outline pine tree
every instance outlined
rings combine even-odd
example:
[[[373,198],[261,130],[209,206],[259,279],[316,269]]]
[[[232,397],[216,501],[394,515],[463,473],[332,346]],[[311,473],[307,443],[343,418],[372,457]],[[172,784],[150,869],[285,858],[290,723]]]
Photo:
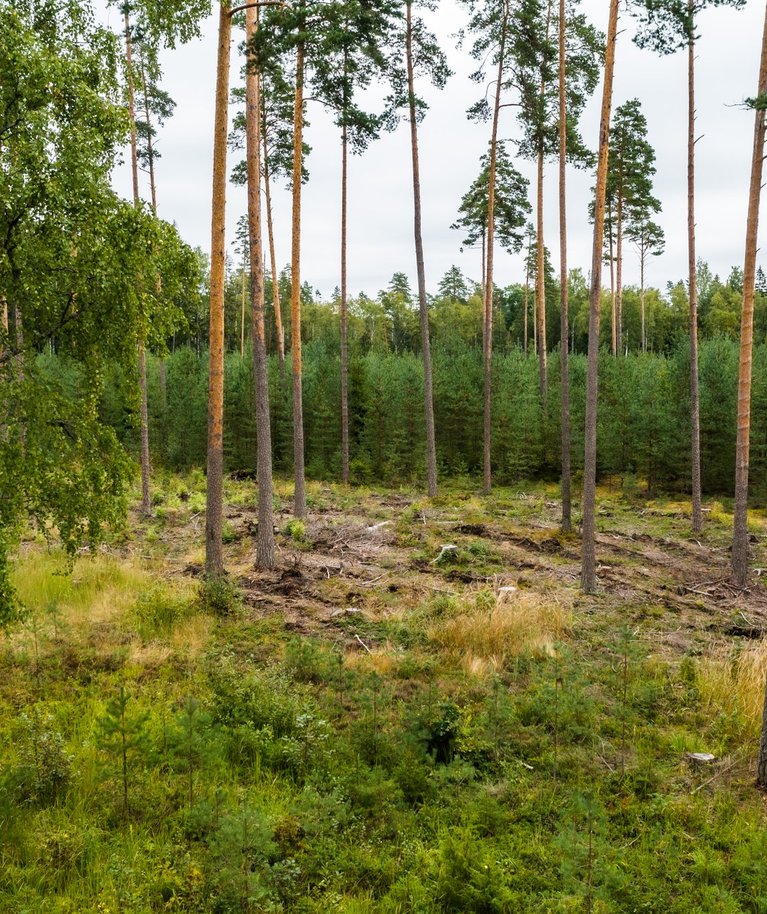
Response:
[[[430,33],[422,17],[417,14],[418,9],[434,11],[440,0],[397,0],[397,22],[404,9],[404,27],[395,28],[391,36],[389,67],[391,91],[387,102],[392,113],[404,110],[410,128],[414,215],[414,231],[422,355],[424,371],[424,411],[426,431],[427,492],[431,498],[437,494],[436,440],[434,418],[432,362],[422,229],[421,181],[418,136],[418,125],[426,114],[427,104],[416,92],[416,78],[427,78],[436,88],[443,89],[451,72],[434,35]]]
[[[385,48],[396,7],[393,1],[372,3],[367,0],[336,0],[327,10],[315,75],[315,93],[332,112],[341,133],[342,179],[341,196],[341,260],[340,311],[342,477],[344,485],[350,482],[349,435],[349,379],[347,249],[348,215],[348,164],[349,150],[360,154],[377,138],[387,116],[373,114],[360,107],[357,99],[360,92],[368,88],[375,77],[387,70]]]
[[[583,509],[582,536],[583,540],[582,569],[582,588],[587,593],[592,593],[596,587],[596,473],[598,370],[601,298],[601,276],[605,210],[608,170],[609,136],[619,12],[619,0],[610,0],[610,6],[601,112],[594,226],[589,316],[588,358],[586,404]]]
[[[624,236],[636,213],[641,220],[660,211],[660,202],[652,195],[652,177],[656,172],[654,150],[647,140],[647,122],[638,99],[633,99],[616,108],[610,135],[607,196],[611,204],[611,247],[614,227],[615,248],[614,259],[610,251],[611,269],[614,262],[616,269],[614,292],[613,337],[614,341],[613,354],[623,353],[622,282]]]
[[[510,63],[510,34],[512,10],[510,0],[463,0],[470,12],[469,29],[475,36],[471,51],[472,58],[481,62],[480,68],[471,77],[480,84],[486,80],[485,65],[496,71],[492,107],[488,103],[486,95],[468,111],[469,118],[479,120],[491,120],[491,132],[489,144],[486,233],[484,246],[485,252],[483,267],[483,340],[484,374],[483,409],[483,486],[485,494],[489,494],[492,487],[491,437],[492,433],[492,367],[494,268],[496,221],[495,214],[499,143],[498,138],[503,95],[506,88]]]
[[[206,574],[213,579],[224,574],[222,537],[223,527],[223,418],[224,396],[224,316],[226,252],[225,241],[226,174],[230,49],[231,43],[232,22],[228,2],[221,0],[219,12],[219,27],[215,100],[211,232],[210,283],[208,436],[206,513]]]
[[[634,243],[639,256],[640,264],[640,296],[641,318],[641,347],[643,352],[647,352],[648,348],[646,305],[646,267],[648,257],[661,255],[665,248],[665,235],[661,227],[652,221],[653,210],[643,207],[637,207],[631,211],[626,231],[627,238]]]
[[[640,28],[636,40],[640,46],[652,48],[662,54],[669,54],[686,47],[688,54],[688,165],[687,169],[688,197],[688,257],[690,350],[691,450],[692,527],[694,532],[700,532],[703,523],[701,481],[699,370],[698,365],[698,314],[696,276],[695,170],[695,152],[697,140],[695,135],[696,107],[695,89],[696,21],[698,13],[710,7],[727,6],[739,9],[744,6],[746,0],[636,0],[641,13]]]
[[[539,254],[538,275],[543,276],[544,226],[544,166],[547,159],[559,155],[560,146],[559,49],[559,9],[554,7],[553,0],[520,0],[513,19],[511,52],[514,62],[510,83],[516,91],[519,99],[519,120],[523,135],[518,144],[520,155],[536,161],[536,187],[537,247]],[[566,132],[565,143],[568,160],[575,165],[590,166],[594,157],[585,146],[577,128],[584,106],[597,86],[604,39],[578,11],[578,0],[571,0],[565,9],[567,26],[564,34]],[[548,384],[547,356],[546,293],[543,283],[539,283],[537,294],[537,328],[541,398],[545,400]]]
[[[261,202],[261,126],[260,75],[252,53],[252,46],[258,27],[256,7],[249,6],[246,11],[246,40],[248,51],[246,70],[246,155],[248,187],[248,221],[253,352],[257,425],[258,528],[257,537],[257,568],[268,569],[273,567],[275,546],[274,537],[272,461],[272,444],[270,418],[268,367],[265,330],[265,307]]]
[[[758,236],[762,183],[764,167],[765,123],[767,104],[767,12],[766,8],[757,97],[750,100],[750,105],[755,108],[755,121],[743,281],[743,300],[741,312],[738,397],[738,413],[734,521],[732,556],[733,579],[736,586],[744,590],[748,583],[749,559],[748,507],[753,359],[754,309]],[[760,747],[759,772],[758,782],[761,787],[767,786],[767,714],[764,715],[762,743]]]

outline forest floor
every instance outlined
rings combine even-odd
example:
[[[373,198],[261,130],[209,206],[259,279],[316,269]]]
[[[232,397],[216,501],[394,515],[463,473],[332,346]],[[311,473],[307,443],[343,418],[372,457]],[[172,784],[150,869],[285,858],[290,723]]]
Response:
[[[0,856],[0,910],[11,912],[117,913],[267,911],[428,912],[543,911],[767,912],[767,805],[753,784],[767,657],[767,521],[759,510],[751,518],[755,570],[752,589],[741,594],[729,584],[730,504],[708,501],[703,535],[690,533],[688,503],[606,488],[599,492],[598,593],[588,597],[579,592],[580,538],[560,533],[556,486],[497,488],[489,498],[453,484],[432,501],[413,491],[309,485],[309,522],[291,521],[288,482],[276,486],[277,565],[270,573],[255,570],[256,489],[249,481],[227,480],[224,560],[237,590],[219,597],[220,618],[200,607],[204,529],[204,477],[196,474],[160,479],[152,518],[132,512],[130,527],[92,554],[79,556],[70,575],[61,556],[33,535],[21,547],[15,578],[29,616],[0,642]]]

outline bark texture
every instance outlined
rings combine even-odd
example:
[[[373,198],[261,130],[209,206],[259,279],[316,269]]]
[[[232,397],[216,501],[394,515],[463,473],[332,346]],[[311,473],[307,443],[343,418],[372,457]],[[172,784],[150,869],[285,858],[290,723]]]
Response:
[[[565,0],[559,0],[559,203],[560,237],[561,315],[560,340],[561,383],[561,420],[562,478],[561,482],[562,496],[562,530],[568,534],[572,528],[570,434],[569,354],[568,350],[569,332],[569,306],[567,236],[567,199],[566,166],[567,149],[566,136],[567,109],[566,100],[566,46],[565,42],[566,16]]]
[[[437,495],[437,473],[435,429],[433,399],[433,381],[428,313],[422,228],[422,215],[420,169],[414,69],[413,44],[412,0],[406,0],[406,58],[408,82],[414,205],[414,229],[416,256],[422,355],[424,367],[424,408],[426,433],[427,483],[428,496],[433,497]]]
[[[348,394],[348,326],[347,245],[348,185],[348,128],[344,122],[342,133],[342,205],[341,228],[341,301],[340,328],[341,384],[342,463],[342,483],[348,486],[350,479],[349,405]]]
[[[585,593],[592,593],[596,587],[596,467],[598,368],[601,291],[601,276],[609,146],[610,119],[611,115],[619,7],[619,0],[610,0],[609,22],[608,26],[601,114],[595,209],[590,298],[584,465],[582,586]]]
[[[214,130],[211,237],[210,284],[208,450],[207,467],[206,536],[206,573],[212,577],[219,577],[224,573],[222,540],[223,508],[223,418],[224,396],[224,309],[225,287],[225,210],[226,206],[229,72],[231,45],[231,20],[227,3],[220,3]]]
[[[622,300],[623,290],[623,193],[619,191],[617,200],[616,223],[616,354],[621,355],[623,351],[623,304]]]
[[[272,291],[279,363],[282,371],[285,361],[285,339],[278,283],[276,251],[274,236],[273,216],[267,133],[265,119],[262,124],[263,138],[264,166],[263,164],[266,210],[270,260],[270,267],[272,279]]]
[[[305,518],[306,512],[302,378],[301,289],[300,285],[301,241],[302,160],[303,152],[304,96],[304,48],[300,43],[297,50],[294,120],[293,182],[292,193],[292,245],[291,268],[291,341],[293,379],[294,481],[294,516],[299,519]]]
[[[539,364],[539,389],[541,401],[545,401],[548,383],[546,307],[544,226],[544,164],[543,149],[538,152],[537,165],[537,259],[536,309],[538,329],[537,333]]]
[[[494,258],[495,220],[495,197],[497,162],[497,149],[502,87],[508,23],[508,6],[505,2],[500,39],[490,147],[490,158],[488,188],[488,208],[486,274],[484,285],[483,312],[484,387],[483,410],[483,489],[485,494],[490,494],[492,487],[491,431],[492,427],[492,359],[493,337]]]
[[[746,588],[748,581],[750,550],[747,523],[749,476],[752,371],[755,282],[761,192],[764,163],[765,129],[765,110],[756,110],[744,265],[739,364],[738,413],[734,523],[732,558],[733,580],[737,587]],[[767,9],[759,77],[758,97],[763,98],[767,92]],[[763,723],[762,749],[767,753],[767,718]],[[762,760],[760,754],[760,778]],[[763,787],[767,782],[759,781]]]
[[[250,255],[251,303],[257,432],[258,527],[256,565],[261,570],[274,567],[275,550],[273,508],[272,449],[269,400],[268,363],[265,329],[265,299],[261,207],[260,79],[251,59],[246,72],[246,152],[248,192],[248,216]],[[257,10],[251,7],[246,10],[246,35],[249,47],[257,31]]]
[[[138,366],[140,397],[140,457],[142,498],[141,503],[141,512],[147,515],[151,513],[151,498],[150,483],[151,471],[149,449],[148,410],[148,397],[145,344],[142,339],[138,345]],[[140,206],[135,108],[135,97],[133,75],[133,53],[129,10],[126,4],[124,16],[126,51],[126,71],[128,102],[133,200],[136,207]]]
[[[690,317],[690,378],[691,400],[691,470],[692,526],[694,533],[700,532],[702,528],[701,458],[700,451],[700,407],[698,353],[698,323],[696,265],[695,198],[695,123],[696,119],[695,100],[695,53],[693,0],[690,0],[688,7],[690,20],[690,38],[688,44],[688,250]]]

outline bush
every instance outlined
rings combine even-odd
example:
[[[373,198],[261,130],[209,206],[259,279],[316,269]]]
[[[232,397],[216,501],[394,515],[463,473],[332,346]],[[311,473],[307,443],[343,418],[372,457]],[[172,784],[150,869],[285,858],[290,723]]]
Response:
[[[199,597],[200,606],[204,611],[220,618],[231,617],[237,615],[242,605],[242,597],[236,583],[226,576],[208,576],[204,579],[200,588]]]

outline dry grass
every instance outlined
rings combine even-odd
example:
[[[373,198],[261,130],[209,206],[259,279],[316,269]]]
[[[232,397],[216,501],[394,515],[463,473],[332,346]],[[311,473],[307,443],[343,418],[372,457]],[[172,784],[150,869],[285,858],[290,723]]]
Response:
[[[553,654],[555,643],[566,635],[572,626],[572,606],[566,598],[504,587],[493,600],[488,600],[487,592],[477,593],[472,603],[464,607],[455,615],[432,625],[428,631],[429,638],[462,664],[468,674],[480,677],[504,667],[510,658],[526,653],[538,656]]]
[[[701,663],[699,685],[703,701],[713,711],[730,711],[735,707],[755,730],[760,728],[765,695],[765,683],[767,679],[767,639],[762,639],[739,651],[723,646]]]

